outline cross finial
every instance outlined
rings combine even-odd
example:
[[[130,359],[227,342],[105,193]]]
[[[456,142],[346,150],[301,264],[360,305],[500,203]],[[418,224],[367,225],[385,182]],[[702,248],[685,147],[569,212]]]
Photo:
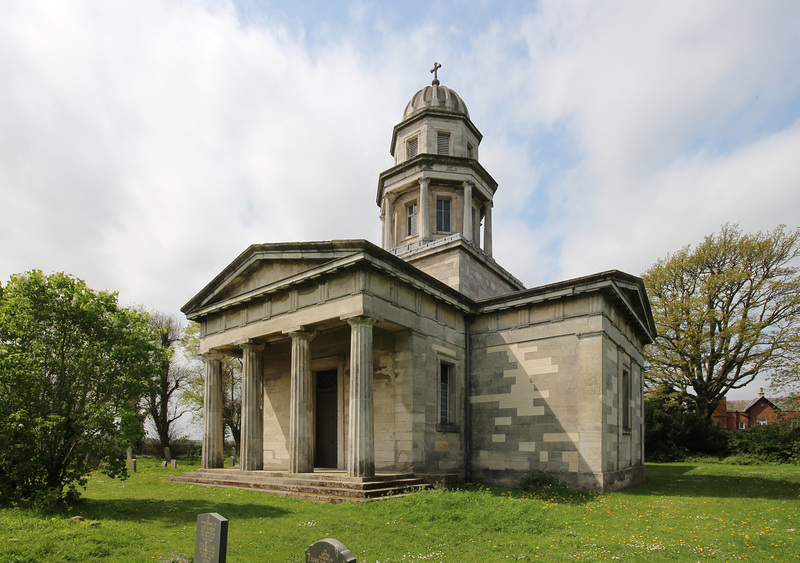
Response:
[[[438,79],[438,69],[442,67],[442,65],[437,62],[435,62],[433,68],[429,71],[434,74],[434,80],[432,81],[432,85],[438,86],[440,83]]]

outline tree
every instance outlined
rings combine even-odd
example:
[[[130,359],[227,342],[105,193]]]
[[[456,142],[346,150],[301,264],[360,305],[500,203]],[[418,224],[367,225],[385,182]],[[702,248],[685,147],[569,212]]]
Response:
[[[710,418],[722,398],[731,390],[746,386],[759,374],[773,375],[797,372],[800,344],[798,325],[800,318],[800,279],[796,262],[800,251],[800,230],[788,231],[783,225],[770,232],[743,234],[737,225],[725,224],[717,234],[709,235],[695,248],[687,247],[657,262],[643,276],[650,300],[658,334],[655,343],[646,350],[648,388],[664,385],[689,396],[702,416]]]
[[[136,415],[136,404],[164,357],[144,314],[118,305],[116,293],[92,291],[83,281],[62,273],[43,275],[40,270],[12,276],[0,295],[0,454],[0,497],[3,501],[32,499],[45,493],[70,497],[78,496],[77,487],[85,484],[87,474],[104,459],[104,470],[111,476],[126,476],[125,450],[142,432],[141,424]]]
[[[157,341],[166,353],[159,370],[154,377],[148,391],[142,398],[143,407],[152,422],[161,448],[171,447],[171,442],[176,438],[173,423],[188,411],[182,407],[178,396],[192,376],[190,369],[181,361],[181,356],[175,354],[176,348],[183,340],[183,329],[181,321],[175,316],[157,312],[149,313],[150,325],[157,334]]]
[[[230,434],[235,443],[236,450],[239,451],[241,432],[241,399],[242,363],[240,358],[226,356],[222,361],[222,397],[223,407],[222,411],[223,425]],[[184,395],[185,399],[195,413],[201,413],[203,406],[203,390],[204,368],[199,353],[199,324],[195,322],[189,322],[185,332],[185,347],[184,351],[187,357],[194,359],[196,368],[192,371],[193,375]]]

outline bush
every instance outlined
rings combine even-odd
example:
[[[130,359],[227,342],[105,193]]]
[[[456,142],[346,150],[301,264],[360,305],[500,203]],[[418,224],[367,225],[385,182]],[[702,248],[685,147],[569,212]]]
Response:
[[[201,442],[182,437],[172,440],[170,450],[171,457],[176,459],[193,460],[200,459],[202,451],[202,444]],[[158,459],[164,457],[164,448],[162,448],[159,440],[155,438],[149,438],[144,440],[138,453],[142,455],[151,456]]]
[[[732,457],[743,455],[765,462],[791,463],[800,461],[800,428],[784,423],[778,423],[737,431],[727,432],[727,447]]]
[[[543,471],[537,471],[526,475],[519,480],[515,486],[516,489],[526,492],[530,492],[556,486],[565,486],[562,482],[555,477]]]
[[[647,461],[658,462],[683,461],[689,456],[705,455],[718,457],[727,454],[727,444],[725,435],[715,424],[701,414],[693,412],[685,408],[678,408],[660,400],[645,400],[645,457]]]
[[[762,465],[766,462],[762,457],[752,454],[740,453],[725,457],[721,461],[722,464],[731,465]]]

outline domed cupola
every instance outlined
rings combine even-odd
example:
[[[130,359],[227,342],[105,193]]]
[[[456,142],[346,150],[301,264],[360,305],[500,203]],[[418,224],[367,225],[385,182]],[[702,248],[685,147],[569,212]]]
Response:
[[[462,114],[469,118],[469,113],[466,105],[462,98],[453,90],[445,86],[439,85],[439,80],[434,80],[432,86],[427,86],[417,92],[412,98],[406,107],[403,116],[404,120],[425,109],[433,109]]]

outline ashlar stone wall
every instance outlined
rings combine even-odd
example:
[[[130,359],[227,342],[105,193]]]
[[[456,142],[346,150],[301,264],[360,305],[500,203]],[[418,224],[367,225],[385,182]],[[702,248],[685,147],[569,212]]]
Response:
[[[474,480],[511,485],[527,473],[540,470],[554,474],[571,486],[594,490],[608,490],[642,478],[642,422],[639,408],[642,398],[640,345],[627,337],[633,335],[625,319],[616,315],[612,304],[598,292],[486,313],[475,319],[471,327],[472,371],[470,403],[472,412],[472,466]],[[623,394],[620,390],[623,365],[629,370],[625,380],[629,383],[627,429],[622,428]]]

